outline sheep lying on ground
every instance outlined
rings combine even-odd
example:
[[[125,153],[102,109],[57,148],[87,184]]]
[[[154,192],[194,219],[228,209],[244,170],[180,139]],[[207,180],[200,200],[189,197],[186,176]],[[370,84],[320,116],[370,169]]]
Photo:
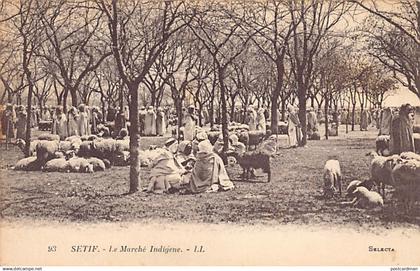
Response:
[[[45,163],[55,157],[55,153],[59,150],[59,145],[58,141],[50,141],[42,140],[41,142],[40,140],[36,146],[36,153],[38,160],[43,161],[41,162]]]
[[[324,173],[323,177],[324,181],[324,197],[330,197],[334,195],[334,194],[337,190],[337,188],[341,197],[341,172],[340,165],[338,160],[328,160],[325,164],[324,169]]]
[[[381,192],[381,187],[382,189],[382,196],[385,200],[385,185],[393,185],[393,181],[391,176],[392,170],[397,163],[400,158],[398,155],[395,155],[388,157],[379,156],[377,153],[373,152],[369,154],[373,156],[370,167],[371,175],[371,180],[375,183],[378,188],[378,192]]]
[[[30,142],[29,156],[33,156],[36,155],[36,147],[40,140],[34,140]],[[17,139],[16,143],[19,148],[22,152],[24,154],[25,154],[25,150],[26,142],[22,139]]]
[[[247,151],[242,153],[232,152],[228,152],[226,156],[233,156],[241,167],[243,169],[242,180],[249,180],[251,169],[262,169],[264,173],[268,173],[268,182],[272,181],[271,180],[270,154],[269,156],[268,154],[257,150],[253,151]]]
[[[400,154],[400,158],[402,159],[409,160],[413,159],[419,161],[420,161],[420,155],[413,152],[404,152]]]
[[[80,144],[79,148],[77,152],[77,156],[82,157],[89,157],[93,155],[93,141],[84,141]]]
[[[92,156],[99,158],[111,158],[111,163],[112,161],[114,152],[116,148],[116,140],[109,138],[110,139],[106,139],[96,140],[92,141]]]
[[[89,163],[87,159],[78,157],[73,157],[67,161],[69,165],[71,173],[72,172],[93,173],[93,165]]]
[[[69,172],[70,170],[70,165],[66,159],[64,158],[56,158],[58,159],[53,159],[49,161],[44,165],[43,170],[47,172]]]
[[[409,160],[404,160],[399,163],[393,168],[392,172],[392,176],[393,184],[395,188],[399,193],[402,199],[406,212],[409,212],[413,205],[415,201],[420,199],[420,161],[415,159],[411,159]]]
[[[356,180],[351,181],[347,187],[346,192],[346,196],[348,197],[352,197],[354,196],[353,193],[358,187],[364,187],[368,189],[370,191],[372,188],[374,184],[372,180],[369,179],[367,180],[362,181]]]
[[[379,155],[388,156],[390,153],[389,148],[390,136],[388,135],[381,135],[376,138],[376,151]]]
[[[104,171],[106,169],[106,165],[105,164],[102,160],[95,157],[92,157],[87,159],[87,160],[93,167],[93,171],[95,172],[100,171]]]
[[[34,171],[40,170],[42,166],[42,163],[34,156],[29,156],[31,157],[24,158],[18,161],[15,166],[14,169],[15,170]]]
[[[55,141],[60,141],[60,139],[59,135],[53,134],[48,134],[44,133],[46,134],[42,134],[38,136],[38,140]]]
[[[355,197],[353,201],[352,202],[353,206],[361,208],[368,208],[383,207],[384,203],[383,204],[383,199],[379,193],[373,191],[369,191],[367,188],[363,187],[358,187],[352,192]]]

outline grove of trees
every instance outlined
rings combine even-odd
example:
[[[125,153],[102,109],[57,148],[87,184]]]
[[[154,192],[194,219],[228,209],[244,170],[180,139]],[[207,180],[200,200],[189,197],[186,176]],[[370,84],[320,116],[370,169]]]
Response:
[[[381,107],[385,98],[401,84],[420,97],[420,1],[404,0],[389,6],[378,1],[346,0],[304,0],[225,1],[221,0],[197,1],[174,0],[168,1],[129,0],[3,0],[0,6],[0,105],[8,102],[19,104],[26,102],[29,117],[33,103],[42,108],[48,103],[62,105],[66,110],[81,103],[99,105],[104,112],[109,105],[122,107],[128,104],[130,111],[130,192],[135,192],[140,182],[139,144],[139,106],[171,104],[176,111],[179,122],[182,118],[182,108],[193,103],[200,113],[208,110],[211,127],[215,125],[215,119],[219,113],[225,144],[228,140],[228,124],[239,108],[246,108],[252,104],[269,108],[271,131],[276,133],[279,120],[284,120],[287,104],[298,105],[303,134],[302,146],[306,144],[306,113],[309,105],[325,112],[342,108],[350,109],[354,125],[354,114],[357,104],[362,110]],[[26,140],[30,139],[29,120]]]

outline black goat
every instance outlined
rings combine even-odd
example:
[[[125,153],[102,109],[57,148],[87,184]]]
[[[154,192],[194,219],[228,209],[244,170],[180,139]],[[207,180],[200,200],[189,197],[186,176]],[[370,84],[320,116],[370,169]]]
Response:
[[[261,169],[268,174],[268,181],[269,183],[271,180],[271,178],[270,155],[264,153],[258,150],[253,151],[248,151],[241,154],[235,152],[231,152],[227,153],[227,156],[231,156],[235,158],[243,170],[242,179],[243,181],[246,178],[248,181],[251,172],[251,168],[254,169]]]

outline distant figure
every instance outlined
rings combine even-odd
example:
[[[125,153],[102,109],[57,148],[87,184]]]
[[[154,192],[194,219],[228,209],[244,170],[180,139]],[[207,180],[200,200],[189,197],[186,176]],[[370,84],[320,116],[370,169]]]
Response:
[[[399,115],[392,120],[390,139],[390,149],[392,154],[399,154],[403,152],[415,152],[415,148],[413,135],[414,111],[413,107],[409,104],[405,104],[401,106],[399,111]]]
[[[368,110],[363,110],[361,113],[360,127],[360,131],[367,131],[369,123],[369,114]]]
[[[80,104],[79,107],[79,116],[77,120],[78,128],[78,133],[81,137],[82,136],[90,134],[89,132],[89,128],[88,115],[86,111],[86,107],[84,104]]]
[[[184,117],[184,140],[192,141],[194,139],[195,135],[196,118],[195,113],[195,107],[192,105],[188,107],[188,110]]]
[[[139,115],[139,121],[140,131],[140,135],[144,135],[145,133],[145,122],[146,114],[146,110],[144,106],[142,106],[141,108],[140,106]]]
[[[391,108],[388,107],[383,109],[382,110],[380,114],[380,120],[379,135],[390,135],[390,131],[392,119],[392,113]]]
[[[66,116],[63,111],[63,109],[61,106],[57,106],[55,116],[53,119],[52,132],[54,134],[60,135],[59,136],[61,140],[63,140],[68,136],[67,129],[67,120]]]
[[[110,105],[107,112],[106,121],[109,122],[113,122],[115,119],[117,111],[116,110],[114,106],[112,105]]]
[[[165,114],[162,108],[160,106],[157,110],[156,121],[156,129],[157,135],[162,136],[166,134],[166,121]]]
[[[257,130],[257,114],[252,105],[248,107],[247,114],[246,122],[249,126],[249,131],[253,131]]]
[[[21,111],[20,109],[17,115],[16,128],[17,128],[16,133],[16,139],[25,139],[26,131],[27,115],[23,108]]]
[[[293,148],[298,146],[299,142],[300,134],[300,122],[298,117],[296,113],[295,114],[295,109],[291,104],[288,108],[289,117],[288,118],[288,130],[289,146]]]
[[[97,107],[92,107],[91,114],[91,133],[96,135],[97,134],[99,133],[98,128],[98,126],[100,123],[98,112],[99,111]]]
[[[156,134],[156,114],[154,109],[153,106],[149,106],[146,113],[145,118],[145,130],[144,134],[147,136],[155,136]]]
[[[51,120],[51,115],[49,110],[46,106],[43,110],[43,112],[41,118],[42,120],[47,121]]]
[[[8,103],[4,112],[3,111],[2,120],[2,133],[6,136],[7,142],[11,142],[11,139],[14,138],[15,134],[14,130],[15,128],[16,114],[14,108],[12,104]]]
[[[266,131],[266,121],[264,111],[265,111],[264,108],[260,108],[257,113],[256,124],[257,122],[257,130],[262,131],[265,133]]]
[[[67,135],[70,136],[79,136],[78,126],[77,121],[78,117],[77,110],[75,107],[71,107],[68,113],[67,126]]]
[[[307,132],[308,138],[311,138],[313,133],[317,131],[318,130],[317,125],[317,116],[312,107],[310,107],[307,114]]]

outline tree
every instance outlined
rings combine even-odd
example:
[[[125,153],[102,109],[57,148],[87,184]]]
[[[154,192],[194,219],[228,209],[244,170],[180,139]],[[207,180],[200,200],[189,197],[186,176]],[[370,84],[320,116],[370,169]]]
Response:
[[[314,65],[314,59],[322,43],[328,35],[334,34],[334,28],[339,22],[343,15],[349,10],[350,6],[347,1],[336,0],[330,1],[313,0],[307,1],[302,1],[294,0],[290,2],[290,10],[292,19],[298,26],[293,29],[293,41],[289,48],[290,60],[297,88],[297,96],[299,103],[299,117],[302,127],[302,131],[303,137],[301,145],[305,145],[307,141],[306,120],[306,104],[308,92],[311,85]]]
[[[140,168],[139,149],[140,145],[138,103],[138,93],[139,85],[144,82],[146,76],[159,55],[162,53],[170,37],[184,27],[187,22],[182,21],[181,17],[186,10],[185,2],[181,1],[148,2],[139,0],[125,1],[112,0],[111,2],[104,0],[97,0],[98,7],[105,13],[108,22],[109,42],[111,45],[112,53],[116,63],[119,75],[128,89],[130,100],[129,108],[130,128],[130,187],[129,192],[133,193],[137,191],[140,180]]]
[[[63,105],[66,110],[67,98],[69,92],[71,96],[72,106],[78,106],[79,102],[78,97],[78,91],[84,79],[100,65],[111,53],[109,47],[103,38],[104,27],[102,18],[103,12],[91,6],[91,2],[87,1],[83,2],[74,2],[66,0],[60,0],[49,3],[42,13],[42,24],[46,41],[43,45],[38,55],[44,59],[47,63],[46,65],[51,65],[59,84],[64,88]]]
[[[220,89],[220,97],[223,139],[224,143],[223,151],[226,152],[228,147],[228,122],[227,118],[226,89],[225,79],[228,66],[243,52],[246,47],[248,42],[253,35],[242,31],[241,26],[244,22],[246,18],[246,14],[243,7],[240,3],[232,2],[224,2],[216,0],[201,6],[199,2],[194,8],[197,12],[197,16],[188,24],[189,28],[200,41],[212,57]]]
[[[365,2],[352,0],[356,2],[361,8],[373,15],[367,19],[363,30],[367,38],[368,49],[372,56],[378,60],[389,69],[394,72],[394,77],[403,85],[420,98],[420,1],[403,0],[390,6],[385,3],[380,4],[374,1],[369,1]]]

